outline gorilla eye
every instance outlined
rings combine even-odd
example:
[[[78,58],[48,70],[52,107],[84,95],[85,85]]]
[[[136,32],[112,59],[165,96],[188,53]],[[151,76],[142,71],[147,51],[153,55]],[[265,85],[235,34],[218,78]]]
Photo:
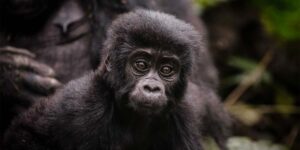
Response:
[[[173,75],[174,71],[173,67],[168,65],[164,65],[166,66],[162,66],[160,70],[160,73],[164,76],[169,76]]]
[[[135,69],[139,71],[143,71],[141,72],[147,71],[149,67],[146,61],[144,60],[137,60],[136,62],[135,60],[134,67]]]

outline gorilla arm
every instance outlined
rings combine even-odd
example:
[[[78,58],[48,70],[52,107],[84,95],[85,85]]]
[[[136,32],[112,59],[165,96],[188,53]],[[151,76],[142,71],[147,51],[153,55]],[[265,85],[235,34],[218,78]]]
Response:
[[[205,87],[201,87],[191,82],[189,82],[185,98],[191,105],[196,114],[198,114],[199,124],[199,129],[201,134],[205,137],[212,137],[218,145],[222,150],[226,150],[226,141],[228,137],[230,134],[229,130],[231,125],[231,121],[232,121],[228,113],[227,113],[215,92],[209,88]]]

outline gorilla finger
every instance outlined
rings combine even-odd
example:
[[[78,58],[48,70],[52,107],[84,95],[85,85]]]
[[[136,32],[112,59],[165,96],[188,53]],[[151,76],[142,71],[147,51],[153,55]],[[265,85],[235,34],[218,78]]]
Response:
[[[42,95],[47,95],[53,93],[55,90],[56,89],[62,85],[60,82],[53,78],[45,77],[40,76],[36,74],[27,72],[23,72],[21,73],[20,74],[20,80],[23,82],[24,86],[25,86],[34,91]]]
[[[34,72],[43,76],[55,77],[55,71],[50,67],[44,64],[38,62],[34,60],[27,57],[22,56],[18,55],[6,55],[8,56],[4,56],[0,57],[0,64],[5,64],[9,67],[11,68],[14,67],[21,69],[22,69]]]
[[[29,51],[25,49],[12,47],[11,46],[8,46],[4,47],[0,47],[0,54],[13,54],[26,56],[30,58],[34,58],[35,56],[35,54],[34,54]]]

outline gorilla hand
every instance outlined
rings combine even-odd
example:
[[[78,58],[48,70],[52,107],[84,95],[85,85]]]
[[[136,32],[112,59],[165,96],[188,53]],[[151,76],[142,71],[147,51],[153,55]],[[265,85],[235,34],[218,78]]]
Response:
[[[0,72],[1,70],[0,79],[0,96],[5,97],[28,101],[30,103],[36,98],[41,96],[45,96],[53,93],[55,89],[61,85],[59,81],[54,78],[55,74],[54,70],[48,66],[44,64],[38,62],[34,60],[35,55],[28,51],[28,50],[11,47],[8,46],[0,48]]]

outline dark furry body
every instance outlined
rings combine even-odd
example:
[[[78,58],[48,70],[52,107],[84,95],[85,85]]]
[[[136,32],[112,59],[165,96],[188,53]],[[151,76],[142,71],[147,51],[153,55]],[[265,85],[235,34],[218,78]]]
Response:
[[[194,114],[187,111],[194,111],[192,107],[191,101],[185,100],[171,112],[157,117],[147,117],[134,115],[129,113],[119,112],[111,97],[114,97],[114,93],[111,93],[112,89],[102,80],[92,74],[69,84],[55,96],[37,105],[23,116],[21,120],[16,121],[17,126],[14,127],[14,131],[5,139],[12,143],[8,149],[30,149],[34,150],[39,149],[63,149],[70,150],[77,149],[88,150],[92,149],[115,150],[126,150],[143,149],[147,150],[172,149],[176,149],[180,150],[187,149],[200,150],[198,140],[198,132],[190,132],[196,130]]]
[[[218,138],[219,142],[225,142],[222,131],[218,127],[222,127],[226,130],[224,122],[219,119],[228,117],[224,112],[216,114],[211,108],[221,108],[216,95],[206,88],[200,88],[190,82],[188,86],[185,98],[173,111],[160,117],[146,118],[142,116],[135,116],[119,112],[116,108],[114,102],[111,98],[115,95],[110,92],[98,92],[112,90],[104,81],[93,73],[91,74],[70,83],[63,89],[57,92],[55,96],[38,103],[13,124],[11,130],[7,133],[6,140],[10,144],[4,149],[29,150],[38,150],[42,149],[49,150],[60,150],[58,149],[72,150],[76,149],[81,150],[103,149],[104,150],[152,150],[163,150],[170,149],[179,150],[190,149],[201,150],[201,133],[210,133],[212,129],[214,135]],[[226,149],[224,146],[220,148]]]

